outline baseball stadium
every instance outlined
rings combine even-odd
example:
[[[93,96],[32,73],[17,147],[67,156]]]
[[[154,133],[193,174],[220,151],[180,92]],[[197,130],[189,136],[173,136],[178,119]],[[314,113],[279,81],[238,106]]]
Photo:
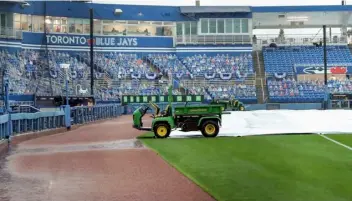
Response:
[[[230,1],[228,5],[203,5],[202,0],[190,0],[189,5],[137,5],[75,0],[67,1],[36,1],[13,0],[0,2],[0,201],[244,201],[352,201],[352,192],[349,186],[352,179],[352,83],[352,6],[344,0],[331,5],[259,6],[254,5],[242,6]]]

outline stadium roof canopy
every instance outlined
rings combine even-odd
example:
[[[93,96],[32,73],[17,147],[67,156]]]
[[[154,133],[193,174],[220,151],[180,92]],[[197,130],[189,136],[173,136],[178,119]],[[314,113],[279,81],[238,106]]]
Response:
[[[181,6],[180,8],[180,12],[183,14],[187,14],[194,13],[192,14],[205,13],[227,13],[246,12],[251,12],[251,8],[248,6]]]

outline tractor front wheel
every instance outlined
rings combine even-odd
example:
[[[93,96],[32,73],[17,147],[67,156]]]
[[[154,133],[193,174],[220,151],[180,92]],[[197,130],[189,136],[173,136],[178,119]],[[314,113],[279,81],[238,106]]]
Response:
[[[154,134],[157,138],[165,138],[169,137],[170,133],[171,133],[171,129],[169,125],[164,123],[160,123],[156,124],[153,128]]]
[[[208,120],[209,121],[205,121],[202,125],[201,130],[203,136],[208,138],[215,137],[218,135],[219,131],[219,126],[217,122],[216,121]]]

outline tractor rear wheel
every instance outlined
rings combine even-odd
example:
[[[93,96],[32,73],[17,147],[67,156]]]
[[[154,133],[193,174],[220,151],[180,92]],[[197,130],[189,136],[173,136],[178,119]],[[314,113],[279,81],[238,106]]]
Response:
[[[170,133],[171,133],[171,129],[169,125],[165,123],[160,123],[156,124],[153,128],[154,134],[157,138],[165,138],[169,137]]]
[[[219,126],[217,122],[218,121],[208,120],[206,121],[202,124],[201,131],[203,136],[208,138],[215,137],[218,135],[219,131]]]

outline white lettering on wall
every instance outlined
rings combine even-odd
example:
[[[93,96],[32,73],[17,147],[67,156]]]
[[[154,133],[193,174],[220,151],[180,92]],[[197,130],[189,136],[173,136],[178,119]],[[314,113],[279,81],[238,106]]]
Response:
[[[138,42],[137,38],[133,38],[121,37],[117,38],[111,37],[96,37],[95,41],[95,45],[100,46],[111,46],[109,47],[118,46],[138,46]],[[46,35],[47,43],[47,44],[64,45],[87,45],[88,41],[86,37],[80,36],[70,36],[50,35]]]

